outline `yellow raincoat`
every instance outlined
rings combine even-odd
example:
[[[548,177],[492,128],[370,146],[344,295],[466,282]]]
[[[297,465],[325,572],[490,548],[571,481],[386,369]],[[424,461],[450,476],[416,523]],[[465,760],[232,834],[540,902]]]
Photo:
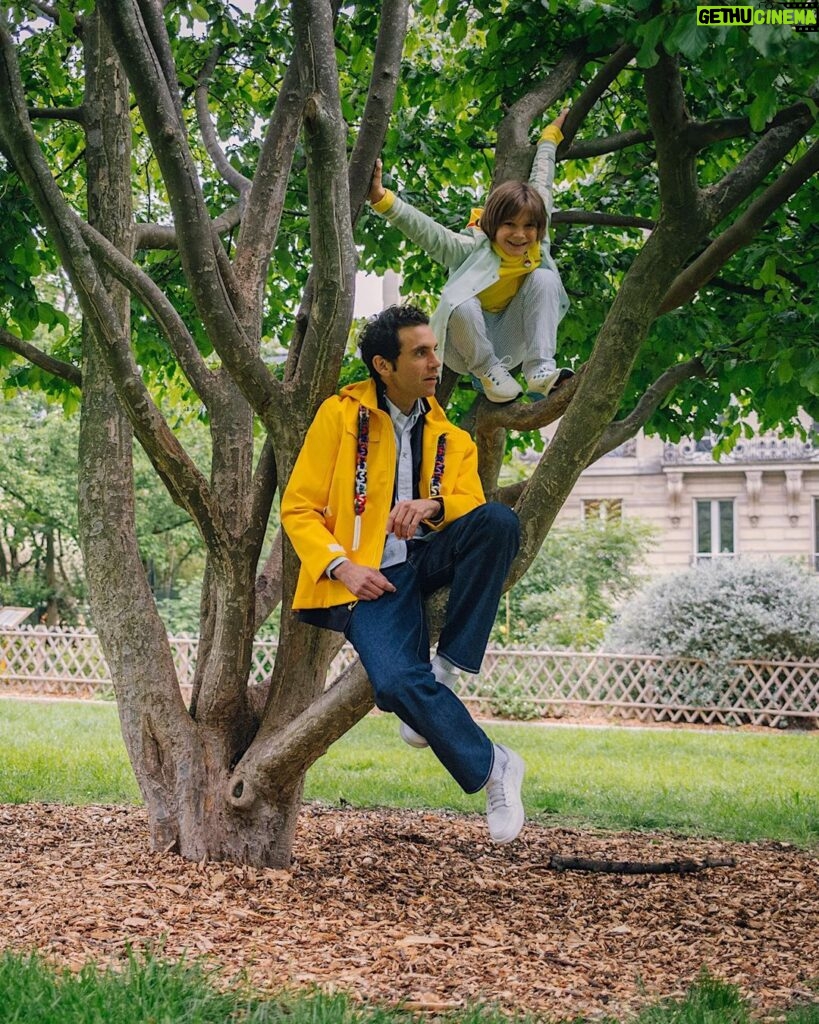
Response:
[[[359,564],[379,568],[385,543],[387,519],[391,510],[395,475],[396,447],[392,422],[387,412],[378,408],[375,382],[371,379],[348,386],[322,404],[309,430],[282,499],[281,522],[302,563],[293,604],[294,610],[327,608],[351,602],[355,598],[341,582],[326,576],[327,566],[338,557],[346,557]],[[440,496],[443,500],[443,518],[431,528],[440,529],[486,502],[477,472],[477,450],[469,434],[450,423],[434,397],[429,401],[423,431],[419,497],[429,497],[440,436],[446,435],[444,466],[440,479]],[[358,441],[359,406],[363,404],[370,412],[366,504],[361,520],[361,535],[358,550],[353,550],[355,519],[354,498]]]

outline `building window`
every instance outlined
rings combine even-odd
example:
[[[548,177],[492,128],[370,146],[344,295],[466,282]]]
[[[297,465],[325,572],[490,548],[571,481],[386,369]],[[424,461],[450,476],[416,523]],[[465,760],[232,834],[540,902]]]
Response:
[[[582,504],[582,517],[584,521],[619,522],[622,518],[622,498],[601,498],[599,499],[583,499]]]
[[[734,505],[733,499],[722,499],[718,500],[696,500],[696,558],[697,562],[717,557],[731,557],[735,552]]]

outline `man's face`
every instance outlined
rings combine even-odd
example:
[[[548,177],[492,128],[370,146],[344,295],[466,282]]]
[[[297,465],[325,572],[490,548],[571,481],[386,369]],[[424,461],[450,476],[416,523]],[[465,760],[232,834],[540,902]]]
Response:
[[[430,325],[414,325],[400,328],[398,333],[400,350],[394,366],[382,357],[376,357],[375,367],[385,385],[387,397],[404,413],[409,412],[417,399],[433,395],[438,382],[438,373],[441,363],[436,354],[437,341]]]

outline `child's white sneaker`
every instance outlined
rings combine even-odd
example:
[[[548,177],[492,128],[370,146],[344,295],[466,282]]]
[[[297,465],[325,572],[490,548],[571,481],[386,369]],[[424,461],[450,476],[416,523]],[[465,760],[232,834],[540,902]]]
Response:
[[[497,403],[502,403],[514,401],[523,394],[522,388],[503,362],[499,361],[489,368],[486,373],[478,376],[479,381],[487,398],[491,401]]]
[[[557,387],[574,376],[573,371],[567,368],[558,368],[548,369],[541,367],[526,376],[527,391],[532,398],[545,398]]]

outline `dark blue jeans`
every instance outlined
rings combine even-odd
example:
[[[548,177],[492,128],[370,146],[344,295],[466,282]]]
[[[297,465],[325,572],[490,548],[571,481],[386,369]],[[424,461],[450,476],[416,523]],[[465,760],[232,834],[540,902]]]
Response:
[[[507,572],[519,548],[520,530],[516,513],[500,503],[489,503],[479,507],[423,541],[410,542],[407,561],[382,571],[397,589],[373,601],[358,601],[345,632],[368,673],[378,708],[392,712],[427,739],[434,753],[460,786],[469,794],[484,787],[492,767],[493,744],[476,723],[458,697],[434,678],[430,662],[430,644],[423,599],[448,584],[451,588],[437,651],[460,669],[474,674],[479,671]]]

